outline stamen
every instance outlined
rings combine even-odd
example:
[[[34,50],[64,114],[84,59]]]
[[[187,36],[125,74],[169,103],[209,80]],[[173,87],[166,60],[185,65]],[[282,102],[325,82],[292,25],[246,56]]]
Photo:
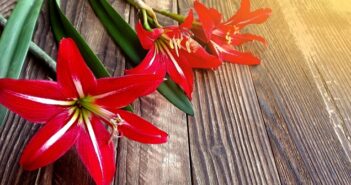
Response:
[[[227,32],[226,35],[226,37],[225,37],[227,41],[228,44],[231,44],[232,41],[232,37],[230,36],[230,32]]]
[[[118,113],[116,116],[110,119],[110,122],[115,125],[117,125],[122,122],[124,121],[120,116]]]
[[[179,57],[179,49],[178,51],[179,47],[177,40],[174,38],[173,39],[173,43],[174,41],[176,55]]]
[[[186,44],[186,48],[188,52],[189,53],[193,52],[191,51],[190,42],[188,39],[185,44]]]
[[[181,45],[181,43],[182,39],[178,39],[177,42],[179,48],[183,47]]]
[[[114,114],[106,109],[105,109],[102,107],[98,105],[91,103],[81,102],[81,105],[87,110],[97,115],[106,120],[109,120],[112,116],[113,118]]]
[[[239,32],[239,27],[235,25],[233,27],[234,31],[233,32],[234,34],[238,34]]]
[[[111,136],[110,137],[109,142],[112,142],[113,139],[116,135],[118,138],[118,125],[119,125],[125,121],[119,116],[121,115],[117,114],[115,117],[111,118],[109,124],[112,128]]]
[[[174,49],[173,40],[171,40],[173,39],[169,40],[169,45],[171,49]]]

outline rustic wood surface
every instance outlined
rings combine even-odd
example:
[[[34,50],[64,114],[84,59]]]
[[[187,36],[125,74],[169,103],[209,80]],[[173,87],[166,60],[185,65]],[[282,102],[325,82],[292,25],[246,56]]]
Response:
[[[226,63],[216,71],[195,70],[195,88],[193,101],[195,117],[188,116],[171,105],[157,93],[142,98],[134,103],[137,113],[166,131],[170,134],[170,141],[163,145],[143,145],[123,138],[118,140],[116,162],[118,167],[113,184],[118,185],[153,184],[196,185],[219,184],[217,185],[247,184],[351,184],[351,3],[347,0],[251,0],[253,8],[270,7],[274,10],[272,17],[263,25],[249,27],[244,30],[264,35],[270,45],[266,48],[256,43],[248,44],[241,49],[252,51],[262,59],[262,64],[255,67],[235,65]],[[47,185],[79,185],[94,184],[73,150],[53,164],[32,172],[25,171],[17,164],[23,147],[40,126],[28,122],[12,113],[7,118],[6,124],[0,127],[0,185],[30,185],[34,184]],[[62,0],[62,9],[114,76],[122,75],[125,65],[125,60],[119,49],[110,38],[92,11],[87,0]],[[55,58],[56,47],[48,20],[47,4],[43,8],[33,40]],[[191,8],[193,0],[145,0],[151,6],[185,14]],[[34,57],[29,56],[22,78],[41,79],[51,79],[45,67],[40,65]],[[240,0],[205,0],[206,5],[218,8],[227,19],[240,5]],[[121,0],[109,0],[132,26],[136,21],[136,10]],[[0,13],[8,17],[15,4],[15,0],[0,0]],[[160,21],[165,25],[175,23],[161,16]]]

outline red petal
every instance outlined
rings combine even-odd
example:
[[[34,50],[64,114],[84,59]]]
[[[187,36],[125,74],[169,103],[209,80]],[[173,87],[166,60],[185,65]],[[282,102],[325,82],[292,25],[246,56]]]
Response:
[[[241,1],[241,5],[240,7],[236,13],[236,14],[231,17],[226,23],[229,24],[235,24],[241,20],[245,19],[246,18],[249,13],[250,15],[250,0],[243,0]]]
[[[247,34],[237,34],[233,36],[232,45],[240,45],[247,42],[252,41],[258,41],[265,45],[267,45],[267,44],[266,40],[262,37],[257,35]]]
[[[221,19],[219,12],[217,15],[215,14],[213,9],[211,10],[206,7],[201,3],[199,1],[195,1],[194,3],[194,7],[199,17],[199,19],[201,23],[205,34],[207,38],[207,40],[210,40],[212,32],[218,22],[218,20],[222,20]]]
[[[78,48],[72,39],[69,38],[65,39],[65,38],[60,41],[57,62],[57,79],[59,83],[63,86],[65,94],[78,96],[83,93],[89,92],[90,90],[94,89],[96,84],[96,80],[93,74],[86,64],[80,53]]]
[[[245,27],[246,25],[253,24],[260,24],[264,22],[268,19],[271,14],[271,9],[267,8],[265,9],[259,9],[253,12],[252,12],[243,19],[238,22],[237,25],[240,29],[241,28]]]
[[[181,27],[191,29],[192,27],[194,16],[193,17],[193,12],[191,9],[188,13],[188,15],[185,19],[184,22],[179,26]]]
[[[170,51],[168,54],[169,58],[167,64],[166,62],[167,68],[167,72],[172,80],[176,83],[181,87],[188,97],[190,100],[192,95],[193,87],[193,75],[191,66],[185,62],[188,60],[184,57],[186,56],[177,57],[174,53]]]
[[[114,109],[124,107],[131,103],[140,96],[144,96],[151,93],[155,91],[158,86],[163,82],[163,76],[159,76],[151,74],[147,74],[143,75],[130,75],[117,78],[110,78],[98,79],[97,87],[94,93],[95,98],[100,97],[96,100],[96,104],[100,105],[109,109]]]
[[[15,112],[24,118],[32,122],[44,122],[50,120],[54,116],[63,111],[64,107],[57,105],[61,102],[56,102],[56,100],[61,101],[65,99],[61,92],[61,88],[56,82],[36,80],[22,80],[4,79],[0,79],[0,103],[10,109],[11,111]]]
[[[219,13],[216,9],[212,8],[209,8],[209,12],[208,12],[210,15],[215,25],[217,25],[221,23],[222,17],[221,13]]]
[[[164,77],[165,75],[165,66],[163,61],[164,55],[156,50],[155,47],[152,47],[149,51],[146,56],[140,64],[136,67],[132,69],[127,70],[124,72],[128,75],[131,74],[157,74],[155,75],[160,76]]]
[[[239,8],[238,12],[250,12],[250,7],[251,5],[250,0],[243,0],[241,1],[240,10]]]
[[[157,28],[150,32],[150,31],[145,30],[140,22],[138,22],[136,26],[136,29],[137,35],[144,49],[149,49],[153,47],[154,45],[155,40],[159,38],[160,36],[164,31],[162,28]]]
[[[91,122],[89,121],[85,121],[85,125],[86,129],[82,131],[80,136],[77,141],[76,148],[79,155],[83,163],[94,180],[98,185],[109,185],[113,178],[116,169],[115,165],[115,148],[113,142],[110,142],[110,134],[97,118],[93,117]]]
[[[116,113],[119,114],[124,121],[118,127],[119,132],[124,136],[125,136],[130,139],[143,143],[154,144],[159,144],[167,142],[168,138],[168,134],[161,130],[145,120],[133,114],[126,111],[125,111],[120,110]]]
[[[192,27],[191,31],[193,32],[194,36],[195,39],[202,44],[205,44],[209,42],[210,41],[207,37],[202,27],[203,26],[201,26],[196,25]],[[212,34],[211,37],[212,39]]]
[[[220,57],[224,60],[233,63],[237,64],[252,65],[256,65],[260,63],[260,60],[256,57],[254,56],[250,53],[246,53],[240,52],[236,50],[230,46],[221,46],[221,48],[217,48],[217,52],[218,50],[220,53]]]
[[[49,164],[53,162],[59,158],[67,151],[68,151],[75,142],[82,128],[76,126],[75,119],[71,118],[73,116],[69,116],[68,111],[60,114],[56,117],[49,121],[44,127],[40,129],[37,133],[29,142],[24,150],[20,160],[20,164],[27,170],[34,170]]]
[[[188,48],[186,50],[182,50],[181,56],[183,54],[191,66],[193,68],[212,69],[217,68],[220,64],[221,66],[221,62],[218,57],[211,55],[198,43],[195,40],[191,39],[183,39],[182,44],[184,48]],[[187,45],[186,43],[188,42],[188,46],[185,45]]]

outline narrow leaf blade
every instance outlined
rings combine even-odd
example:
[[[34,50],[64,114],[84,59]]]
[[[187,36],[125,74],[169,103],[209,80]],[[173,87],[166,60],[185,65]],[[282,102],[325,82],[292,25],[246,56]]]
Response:
[[[110,75],[102,63],[99,59],[90,48],[83,38],[70,22],[63,13],[60,9],[59,5],[58,5],[56,0],[49,0],[50,18],[50,20],[53,32],[58,43],[63,37],[70,37],[75,40],[75,41],[81,52],[87,64],[93,72],[94,73],[96,77],[100,78],[101,77],[106,77],[110,76]]]
[[[43,1],[44,0],[29,0],[25,1],[19,1],[14,9],[10,18],[5,27],[0,39],[0,60],[1,64],[0,73],[0,78],[19,78],[23,67],[34,31],[35,27]],[[0,125],[4,123],[8,110],[4,107],[0,105]]]

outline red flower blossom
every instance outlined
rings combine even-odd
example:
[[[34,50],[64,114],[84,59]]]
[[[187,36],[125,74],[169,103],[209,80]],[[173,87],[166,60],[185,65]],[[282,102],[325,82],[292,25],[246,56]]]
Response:
[[[184,22],[179,26],[172,26],[154,29],[150,32],[143,28],[140,22],[136,25],[137,34],[143,47],[149,50],[149,52],[140,65],[135,68],[126,71],[126,74],[156,74],[164,76],[168,74],[172,80],[176,82],[184,91],[191,100],[191,98],[193,87],[193,79],[192,68],[217,68],[221,63],[218,58],[207,53],[205,49],[201,45],[191,38],[191,32],[189,31],[192,26],[193,18],[192,12],[191,11]]]
[[[167,141],[167,134],[141,118],[131,113],[120,109],[126,106],[139,97],[154,91],[163,78],[155,75],[142,75],[126,76],[118,78],[109,78],[97,79],[86,65],[75,44],[72,39],[62,39],[58,52],[57,75],[57,81],[0,79],[0,103],[32,122],[46,123],[30,141],[24,150],[19,163],[27,170],[33,170],[54,162],[74,145],[82,161],[97,184],[105,185],[111,182],[115,172],[115,146],[110,140],[113,133],[118,130],[120,134],[137,141],[145,143],[163,143]],[[112,128],[112,133],[109,133],[104,124]]]
[[[266,44],[265,39],[261,36],[249,34],[244,34],[240,33],[241,29],[250,24],[257,24],[265,22],[271,14],[271,9],[267,8],[263,9],[259,9],[255,11],[251,12],[250,9],[250,0],[242,0],[241,6],[237,13],[225,22],[221,22],[223,16],[215,9],[206,7],[198,1],[194,1],[194,8],[198,14],[201,27],[197,26],[194,27],[193,30],[197,39],[209,45],[211,52],[217,55],[223,60],[233,63],[253,65],[260,63],[260,60],[251,54],[237,51],[234,47],[235,46],[242,44],[246,42],[255,40]]]

